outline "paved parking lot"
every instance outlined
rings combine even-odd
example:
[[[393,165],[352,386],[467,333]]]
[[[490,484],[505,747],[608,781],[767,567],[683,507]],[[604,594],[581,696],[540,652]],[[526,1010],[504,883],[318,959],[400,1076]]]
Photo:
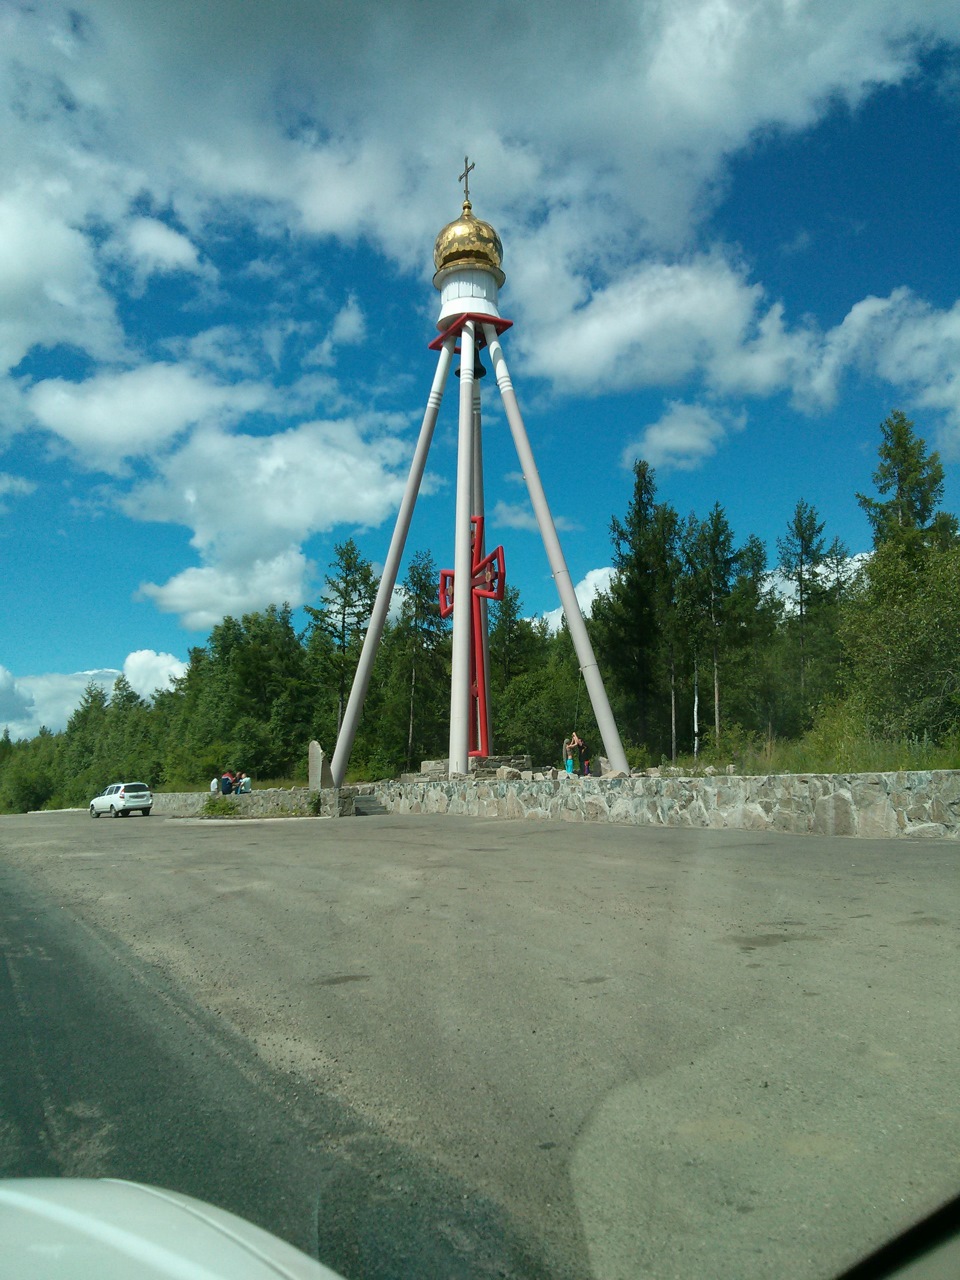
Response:
[[[16,1173],[43,1157],[48,1171],[131,1174],[191,1191],[255,1217],[350,1276],[714,1277],[827,1276],[956,1190],[960,1180],[960,1020],[957,1015],[960,884],[955,841],[890,842],[427,817],[223,822],[153,818],[94,824],[82,813],[0,818],[8,1008],[42,1078],[0,1097],[0,1159]],[[54,1067],[75,1035],[94,1064],[106,1032],[123,1040],[124,1085],[91,1068],[60,1088]],[[152,1059],[149,1097],[138,1085],[137,1054]],[[195,1126],[175,1121],[193,1106]]]

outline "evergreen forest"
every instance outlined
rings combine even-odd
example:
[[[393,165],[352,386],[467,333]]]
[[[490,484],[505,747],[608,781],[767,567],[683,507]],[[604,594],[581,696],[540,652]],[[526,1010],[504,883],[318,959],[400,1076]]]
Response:
[[[772,549],[753,536],[738,545],[720,502],[704,513],[682,515],[658,499],[654,470],[637,460],[630,505],[610,526],[614,574],[608,591],[596,598],[587,624],[630,763],[635,767],[673,764],[691,770],[734,765],[736,772],[831,772],[960,766],[960,537],[956,518],[942,510],[944,466],[899,410],[882,423],[873,493],[854,496],[871,523],[873,552],[856,565],[810,504],[800,498]],[[146,701],[120,676],[109,694],[92,681],[63,731],[18,741],[0,736],[0,813],[84,805],[110,781],[140,779],[159,790],[196,790],[227,767],[251,773],[257,785],[305,782],[309,739],[333,749],[378,585],[373,569],[350,539],[338,545],[320,597],[299,631],[287,604],[219,622],[203,645],[192,649],[184,676]],[[393,777],[447,753],[451,632],[438,610],[438,569],[428,551],[411,556],[398,606],[384,633],[351,760],[349,779]],[[508,587],[503,602],[490,604],[490,654],[494,749],[499,754],[529,754],[537,765],[560,764],[561,741],[575,726],[598,756],[601,746],[568,631],[525,616],[520,594]]]

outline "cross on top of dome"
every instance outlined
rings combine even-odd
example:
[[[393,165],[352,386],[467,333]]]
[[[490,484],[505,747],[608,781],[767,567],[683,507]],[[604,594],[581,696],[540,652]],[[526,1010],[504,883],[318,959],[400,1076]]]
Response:
[[[475,167],[475,163],[468,163],[468,156],[465,155],[464,164],[464,172],[460,175],[458,181],[464,182],[464,194],[465,202],[469,205],[469,174]]]
[[[442,229],[436,239],[434,257],[436,272],[433,284],[441,289],[443,277],[452,269],[478,269],[492,272],[499,288],[506,279],[501,269],[502,245],[499,236],[491,224],[479,219],[473,214],[469,194],[469,174],[476,166],[465,156],[464,169],[457,181],[464,183],[464,199],[460,216]]]

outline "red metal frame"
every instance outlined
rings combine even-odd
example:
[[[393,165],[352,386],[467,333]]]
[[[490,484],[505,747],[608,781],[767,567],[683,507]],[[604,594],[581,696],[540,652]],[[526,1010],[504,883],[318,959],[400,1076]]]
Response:
[[[428,344],[428,350],[440,350],[446,338],[451,334],[459,335],[467,321],[473,321],[479,324],[491,324],[495,329],[498,336],[513,326],[514,321],[479,313],[465,313],[457,318],[454,322],[437,337]],[[476,333],[475,340],[479,350],[486,346],[486,339],[481,327]]]
[[[482,554],[483,545],[484,517],[472,516],[471,521],[471,609],[472,615],[471,682],[470,692],[472,710],[470,756],[486,757],[490,750],[490,730],[487,709],[487,673],[483,640],[481,599],[503,600],[505,585],[505,567],[504,548],[500,545],[487,555]],[[440,577],[439,597],[441,617],[446,618],[452,614],[454,607],[454,571],[442,569]]]

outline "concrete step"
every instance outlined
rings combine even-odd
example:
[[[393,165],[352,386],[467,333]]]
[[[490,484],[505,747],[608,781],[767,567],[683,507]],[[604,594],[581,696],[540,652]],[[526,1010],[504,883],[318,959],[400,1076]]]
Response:
[[[356,795],[354,802],[354,806],[355,816],[385,815],[388,811],[379,801],[375,795]]]

